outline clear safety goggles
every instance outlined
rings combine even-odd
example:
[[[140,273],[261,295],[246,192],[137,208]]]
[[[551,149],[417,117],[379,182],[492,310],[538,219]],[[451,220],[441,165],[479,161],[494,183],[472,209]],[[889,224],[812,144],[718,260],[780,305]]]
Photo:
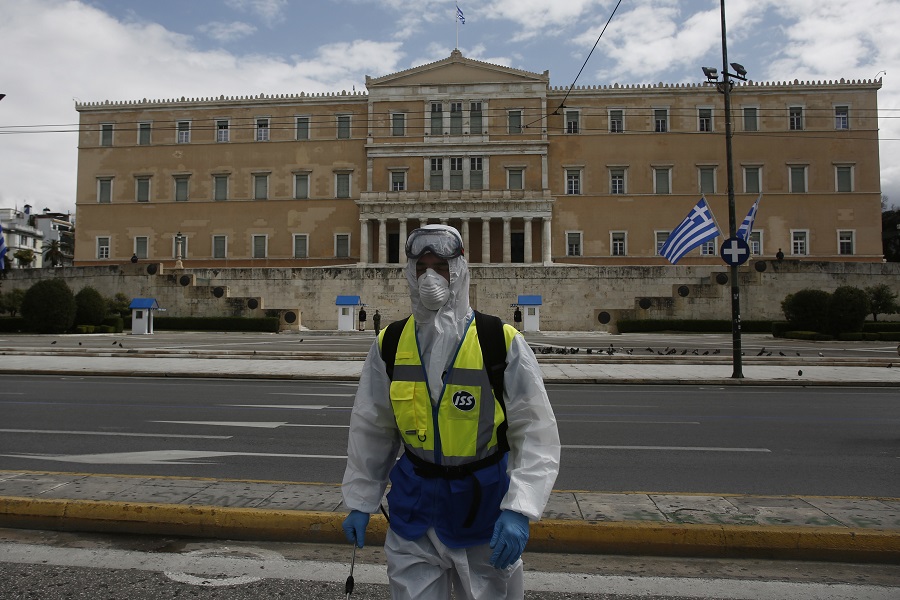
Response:
[[[429,252],[443,259],[457,258],[465,253],[460,238],[451,231],[436,229],[428,229],[420,228],[411,232],[406,243],[405,251],[408,258],[417,259]]]

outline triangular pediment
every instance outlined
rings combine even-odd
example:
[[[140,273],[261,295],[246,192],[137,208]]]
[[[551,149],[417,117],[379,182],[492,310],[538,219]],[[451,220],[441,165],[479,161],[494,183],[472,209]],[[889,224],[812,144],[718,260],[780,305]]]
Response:
[[[366,77],[367,88],[404,86],[433,85],[511,83],[549,83],[549,71],[540,74],[465,58],[457,49],[448,58],[377,78]]]

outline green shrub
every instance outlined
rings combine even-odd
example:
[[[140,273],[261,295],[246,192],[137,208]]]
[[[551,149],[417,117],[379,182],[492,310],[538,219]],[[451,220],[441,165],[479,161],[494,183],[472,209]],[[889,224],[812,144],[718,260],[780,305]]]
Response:
[[[107,325],[99,325],[94,328],[95,333],[116,333],[115,327]]]
[[[95,326],[91,325],[76,325],[74,331],[78,334],[93,334],[95,331]]]
[[[794,339],[818,341],[829,341],[833,339],[833,337],[829,335],[813,331],[787,331],[784,337],[790,339]]]
[[[112,333],[122,333],[124,330],[124,319],[119,316],[109,316],[103,320],[102,325],[108,326],[112,328]]]
[[[864,334],[860,332],[848,332],[846,333],[841,333],[837,335],[837,339],[841,341],[863,341],[864,337]]]
[[[107,315],[108,305],[107,301],[98,291],[91,287],[85,287],[78,292],[75,296],[76,308],[75,323],[82,325],[97,325],[101,324]]]
[[[895,321],[889,322],[880,322],[867,322],[863,324],[863,332],[876,333],[889,332],[900,333],[900,322]]]
[[[782,301],[781,307],[786,319],[790,323],[792,330],[803,331],[825,331],[827,306],[830,294],[822,290],[810,289],[805,289],[789,295]]]
[[[211,318],[191,317],[154,317],[154,330],[212,331],[242,331],[265,332],[278,332],[280,324],[278,318],[267,317],[261,318],[231,317],[215,317]]]
[[[733,330],[731,320],[652,319],[643,319],[631,320],[623,319],[616,322],[619,333],[638,333],[672,331],[700,333],[729,333]],[[773,324],[769,321],[753,320],[742,322],[741,327],[743,333],[769,333]]]
[[[789,322],[783,321],[771,322],[771,332],[773,335],[773,337],[780,338],[786,337],[786,333],[791,330],[791,326]]]
[[[129,317],[131,312],[129,308],[131,301],[124,293],[117,292],[112,299],[107,299],[108,307],[108,313],[111,315],[117,315],[123,318]]]
[[[0,313],[7,313],[12,317],[16,317],[21,309],[21,305],[26,291],[18,288],[5,293],[0,293]]]
[[[877,321],[878,314],[895,314],[900,311],[900,304],[897,303],[897,296],[886,283],[865,288],[865,292],[868,297],[870,304],[870,310],[873,317],[873,321]]]
[[[834,335],[861,332],[866,318],[870,311],[869,297],[864,290],[850,286],[841,286],[832,293],[827,305],[826,316],[826,328],[818,331],[825,331]]]
[[[0,320],[0,332],[5,333],[15,333],[24,331],[26,328],[25,320],[21,317],[2,317]]]
[[[68,331],[72,326],[75,320],[76,308],[75,298],[71,290],[62,279],[48,279],[36,283],[27,290],[21,308],[22,315],[25,320],[27,329],[39,333],[62,333]]]
[[[745,333],[771,333],[773,328],[773,322],[768,320],[746,320],[741,322],[741,330]]]
[[[884,332],[879,334],[879,340],[886,341],[900,341],[900,332]]]

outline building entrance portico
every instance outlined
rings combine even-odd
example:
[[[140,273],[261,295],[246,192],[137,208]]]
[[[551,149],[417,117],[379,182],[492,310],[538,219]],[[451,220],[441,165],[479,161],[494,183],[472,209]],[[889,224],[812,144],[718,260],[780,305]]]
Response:
[[[441,202],[427,203],[371,201],[367,196],[378,196],[382,194],[364,194],[358,204],[360,212],[360,265],[400,263],[405,260],[403,246],[410,231],[423,225],[438,223],[455,227],[462,236],[469,262],[479,264],[547,264],[551,263],[550,240],[552,199],[487,202]]]

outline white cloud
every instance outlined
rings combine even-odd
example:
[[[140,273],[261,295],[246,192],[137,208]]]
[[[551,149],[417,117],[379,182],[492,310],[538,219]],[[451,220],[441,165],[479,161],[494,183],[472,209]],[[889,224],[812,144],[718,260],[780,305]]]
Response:
[[[258,31],[256,27],[250,24],[238,21],[229,23],[215,21],[199,26],[198,31],[220,42],[228,42],[237,40],[251,35]]]
[[[4,73],[2,92],[8,95],[0,104],[0,137],[13,160],[0,161],[0,206],[31,204],[57,211],[74,210],[78,115],[74,106],[76,98],[82,102],[158,99],[280,93],[348,91],[355,85],[362,91],[365,74],[383,74],[396,70],[403,55],[398,42],[353,41],[320,47],[312,56],[281,59],[256,55],[237,55],[224,51],[198,51],[189,36],[175,34],[156,24],[120,22],[99,10],[80,3],[55,0],[16,2],[2,0],[4,17],[0,22],[0,37],[9,48],[20,48],[21,52],[0,53],[0,72]],[[8,129],[9,124],[30,126],[26,128]]]
[[[477,14],[489,19],[508,20],[518,24],[521,28],[513,38],[517,40],[525,40],[540,35],[557,34],[566,29],[570,31],[572,26],[576,26],[584,18],[588,18],[604,13],[608,14],[617,3],[613,0],[493,0],[478,8]]]
[[[253,13],[258,16],[267,24],[271,26],[281,18],[288,4],[287,0],[226,0],[226,5],[236,10]]]

